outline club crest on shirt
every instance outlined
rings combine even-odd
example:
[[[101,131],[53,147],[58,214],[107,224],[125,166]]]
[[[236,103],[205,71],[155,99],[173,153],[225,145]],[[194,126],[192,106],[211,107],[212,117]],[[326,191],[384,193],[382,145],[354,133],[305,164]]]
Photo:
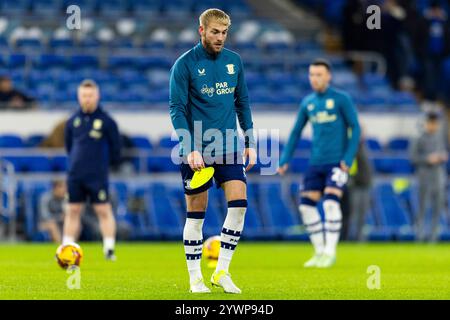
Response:
[[[334,107],[334,100],[332,99],[327,99],[326,102],[326,109],[333,109]]]
[[[307,110],[310,111],[312,111],[314,108],[314,104],[308,104],[307,106]]]
[[[190,188],[191,179],[187,179],[184,181],[185,187],[185,189],[190,190],[192,190],[191,186]]]
[[[89,136],[95,139],[100,139],[102,137],[102,133],[100,131],[92,130],[89,132]]]
[[[98,199],[101,201],[105,201],[107,197],[106,195],[106,191],[102,189],[101,189],[98,194]]]
[[[80,126],[81,122],[81,119],[78,117],[76,117],[73,122],[73,126],[76,128]]]
[[[102,120],[98,119],[95,119],[93,123],[93,129],[96,130],[100,130],[102,126]]]
[[[231,75],[235,74],[234,64],[228,64],[226,65],[227,69],[227,73]]]

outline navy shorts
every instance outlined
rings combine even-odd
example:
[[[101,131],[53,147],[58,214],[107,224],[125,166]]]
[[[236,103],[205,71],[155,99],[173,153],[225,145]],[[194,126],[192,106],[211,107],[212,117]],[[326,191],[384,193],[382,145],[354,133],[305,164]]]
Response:
[[[210,179],[207,183],[200,187],[192,190],[189,186],[191,180],[193,176],[194,172],[186,161],[183,161],[180,165],[180,170],[182,178],[183,184],[184,193],[189,195],[196,194],[200,193],[209,189],[213,184],[213,180],[214,178],[217,188],[220,188],[223,183],[229,181],[234,180],[238,180],[242,181],[246,184],[246,178],[245,167],[237,153],[231,156],[235,159],[227,162],[223,161],[220,163],[208,163],[205,159],[205,167],[214,167],[214,174],[213,179]]]
[[[310,165],[307,170],[304,177],[304,182],[303,191],[318,191],[322,192],[327,187],[331,187],[343,190],[348,182],[348,174],[341,169],[339,164],[328,164],[326,165]]]
[[[69,199],[69,203],[79,203],[86,202],[87,198],[93,204],[107,203],[109,200],[108,181],[104,180],[94,180],[72,179],[69,178],[67,183]]]

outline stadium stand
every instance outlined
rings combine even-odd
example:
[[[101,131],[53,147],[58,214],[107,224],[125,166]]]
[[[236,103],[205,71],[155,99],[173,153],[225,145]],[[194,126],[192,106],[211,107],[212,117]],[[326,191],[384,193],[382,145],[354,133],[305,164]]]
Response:
[[[306,70],[313,57],[326,57],[333,63],[333,83],[351,93],[360,111],[419,112],[419,106],[414,94],[393,89],[384,75],[369,71],[356,75],[342,55],[327,52],[316,39],[298,39],[279,23],[256,17],[252,7],[244,0],[213,1],[145,0],[111,0],[105,1],[69,0],[2,0],[0,4],[0,75],[9,75],[17,88],[36,98],[42,110],[72,110],[76,100],[76,87],[83,78],[92,78],[100,84],[105,109],[126,111],[167,109],[169,72],[175,58],[198,42],[195,17],[206,8],[217,5],[232,14],[233,25],[227,47],[237,50],[244,61],[251,102],[254,110],[297,110],[299,102],[310,89]],[[143,135],[130,136],[135,149],[130,154],[136,175],[151,178],[143,180],[116,175],[110,185],[118,197],[117,219],[131,226],[131,240],[177,239],[181,237],[185,210],[181,185],[165,179],[178,175],[179,168],[171,162],[170,153],[177,144],[165,135],[154,141]],[[417,206],[417,192],[408,153],[409,137],[396,137],[384,144],[375,137],[369,137],[366,141],[377,177],[372,194],[373,205],[367,217],[365,234],[370,241],[413,240],[412,223]],[[249,206],[247,211],[244,237],[257,240],[279,239],[294,240],[308,240],[297,211],[299,182],[308,162],[311,140],[301,139],[291,166],[292,174],[285,180],[256,176],[264,165],[260,162],[249,176],[248,193]],[[42,133],[28,136],[0,133],[0,158],[13,164],[18,185],[14,197],[18,221],[23,223],[24,237],[29,240],[47,241],[50,236],[36,230],[38,196],[50,188],[50,177],[63,175],[67,167],[67,160],[63,150],[49,152],[35,147],[43,139]],[[211,188],[211,199],[205,222],[205,237],[219,233],[226,205],[223,193]],[[63,18],[68,4],[81,5],[85,17],[83,30],[69,32],[61,27],[65,20],[50,21],[41,17],[59,13]],[[321,1],[304,0],[298,1],[322,12],[329,22],[339,24],[344,1]],[[412,181],[409,187],[399,193],[393,189],[391,179],[403,177]],[[450,219],[442,218],[441,240],[450,240]],[[129,205],[130,199],[142,199],[144,207],[136,209]],[[446,77],[450,76],[450,59],[445,62]],[[3,204],[11,200],[2,189]],[[2,222],[10,218],[2,209]],[[417,1],[423,9],[427,1]],[[2,175],[2,184],[8,176]],[[450,174],[450,161],[447,167]]]
[[[10,74],[16,86],[36,98],[40,103],[41,108],[62,108],[73,103],[75,85],[83,78],[90,77],[99,82],[102,88],[103,100],[110,108],[119,103],[122,108],[164,108],[168,97],[167,87],[169,70],[176,57],[197,42],[195,25],[190,17],[214,3],[201,1],[201,5],[193,1],[76,1],[72,3],[82,5],[85,18],[83,29],[76,33],[62,32],[59,22],[42,24],[40,17],[54,11],[61,13],[66,3],[60,0],[44,1],[2,1],[2,12],[8,13],[3,19],[6,26],[0,36],[3,44],[0,48],[0,74]],[[328,58],[333,64],[335,85],[352,91],[357,102],[362,109],[379,108],[417,110],[417,102],[411,94],[392,90],[385,78],[369,72],[357,78],[341,55],[325,52],[317,41],[309,39],[296,39],[291,32],[275,22],[256,18],[249,21],[245,19],[253,10],[244,0],[220,2],[220,7],[231,12],[234,21],[227,47],[238,50],[246,64],[247,78],[251,99],[255,105],[275,104],[293,109],[309,88],[305,72],[313,56],[319,54]],[[371,95],[365,94],[364,87],[377,84]],[[139,19],[145,12],[154,14],[156,19]],[[26,15],[31,27],[22,26],[22,15]],[[177,23],[169,26],[170,17],[176,17]],[[277,95],[269,95],[269,89],[276,90]]]

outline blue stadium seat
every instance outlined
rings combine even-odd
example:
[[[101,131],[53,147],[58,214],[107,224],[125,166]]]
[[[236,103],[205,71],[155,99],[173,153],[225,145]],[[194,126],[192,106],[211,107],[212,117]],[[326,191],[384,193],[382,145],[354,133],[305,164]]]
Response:
[[[389,141],[387,146],[389,150],[394,151],[407,151],[409,147],[409,139],[405,137],[396,137],[398,138],[394,138]]]
[[[171,149],[178,145],[178,140],[172,140],[171,136],[162,136],[159,141],[158,143],[158,147],[161,148]]]
[[[50,182],[32,182],[28,183],[24,186],[25,208],[25,230],[27,238],[31,240],[46,240],[44,236],[39,239],[38,230],[39,214],[40,216],[39,207],[39,202],[42,195],[50,189]]]
[[[26,55],[17,53],[18,54],[12,54],[10,55],[8,60],[7,61],[7,67],[11,69],[19,68],[23,68],[25,66],[26,62]]]
[[[136,65],[134,56],[120,56],[114,55],[108,57],[108,67],[112,69],[118,68],[135,66]]]
[[[136,0],[132,1],[132,9],[134,14],[138,16],[146,16],[144,17],[152,16],[156,16],[160,14],[161,10],[161,3],[160,1],[148,0]]]
[[[167,18],[178,19],[186,19],[192,13],[191,10],[191,4],[187,2],[183,1],[177,1],[171,0],[173,1],[167,1],[163,3],[162,8],[162,12]]]
[[[412,94],[408,92],[395,92],[389,96],[387,102],[389,104],[391,104],[395,106],[410,106],[414,107],[417,106],[417,101],[413,94]]]
[[[149,171],[152,172],[178,172],[179,170],[179,166],[178,164],[174,164],[170,156],[171,155],[152,155],[147,158],[147,166]]]
[[[67,156],[54,156],[51,161],[52,172],[53,171],[59,172],[63,172],[67,171],[68,167],[68,160]]]
[[[0,49],[5,50],[9,47],[8,41],[7,41],[6,37],[2,36],[0,36]],[[3,57],[0,57],[0,66],[4,66],[7,64],[3,61]]]
[[[394,157],[392,156],[374,156],[372,160],[376,172],[381,173],[388,173],[407,174],[411,174],[414,170],[409,159],[405,157],[399,156]]]
[[[289,52],[292,48],[290,45],[284,42],[280,41],[277,41],[273,42],[269,42],[264,45],[263,48],[264,49],[268,52],[272,54],[287,54],[291,53]]]
[[[285,86],[290,84],[295,83],[295,77],[292,73],[286,72],[271,72],[267,74],[266,73],[266,78],[270,86],[274,88],[278,88],[279,89]]]
[[[365,73],[362,78],[363,82],[364,85],[368,88],[372,88],[377,86],[381,86],[388,85],[388,82],[386,78],[385,77],[375,73]]]
[[[49,47],[55,50],[73,50],[73,49],[75,46],[75,44],[73,40],[71,39],[57,39],[53,38],[49,40]]]
[[[33,13],[40,15],[54,15],[60,13],[61,9],[61,1],[57,0],[34,0],[29,2],[32,4],[32,9]]]
[[[266,183],[259,186],[260,193],[258,203],[259,201],[261,213],[264,215],[264,221],[267,227],[273,228],[280,237],[288,236],[291,232],[291,228],[299,224],[299,222],[294,216],[294,215],[284,201],[281,192],[281,186],[277,183]],[[273,201],[270,199],[277,199],[277,201]],[[298,217],[297,213],[295,217]]]
[[[153,148],[153,146],[150,140],[145,136],[132,136],[131,139],[132,142],[135,147],[139,149],[148,150],[152,150]]]
[[[27,147],[36,147],[44,140],[45,136],[41,134],[33,134],[35,135],[30,135],[26,140],[24,144]]]
[[[381,223],[389,229],[397,239],[400,237],[404,240],[413,240],[414,238],[411,228],[412,223],[409,215],[406,210],[401,204],[398,198],[393,191],[391,184],[381,184],[376,187],[375,198],[378,203],[381,210],[380,215]]]
[[[98,68],[99,64],[98,58],[96,56],[88,55],[73,55],[70,59],[70,66],[75,69],[86,68]]]
[[[381,151],[382,149],[381,143],[375,138],[367,138],[366,141],[366,145],[370,151]]]
[[[29,172],[51,172],[52,170],[51,163],[50,159],[46,156],[27,156],[22,158],[24,169]]]
[[[11,163],[14,168],[15,171],[17,172],[21,172],[23,171],[21,157],[17,156],[2,156],[1,158],[5,161]]]
[[[21,15],[25,14],[28,10],[29,8],[29,4],[27,0],[4,0],[0,2],[0,12],[1,12],[6,15],[16,15],[21,14]]]
[[[42,43],[40,39],[18,39],[15,44],[15,45],[17,49],[21,49],[22,51],[27,50],[34,50],[32,51],[41,50],[42,48]]]
[[[80,7],[82,11],[82,14],[89,16],[93,14],[95,12],[96,8],[96,1],[88,0],[63,0],[63,8],[67,8],[71,5],[76,5]]]
[[[254,72],[250,71],[245,73],[245,75],[247,83],[249,89],[252,89],[258,87],[262,87],[262,88],[268,84],[268,80],[266,79],[265,75],[258,72]]]
[[[261,217],[258,210],[258,202],[256,190],[254,183],[248,182],[247,185],[247,199],[248,205],[245,217],[245,222],[244,227],[243,238],[248,239],[262,239],[260,240],[268,239],[275,234],[272,230],[264,228]]]
[[[120,16],[126,14],[129,8],[128,7],[128,2],[130,1],[118,0],[102,0],[97,2],[97,6],[99,14],[105,16]]]
[[[172,67],[173,63],[174,62],[172,58],[168,56],[154,55],[153,56],[139,57],[136,58],[136,64],[138,68],[143,69],[149,69],[151,68],[155,70],[158,69],[168,70]]]
[[[365,95],[361,95],[354,97],[356,103],[365,107],[380,107],[385,106],[387,101],[385,100],[387,99],[385,96],[371,93],[367,92]]]
[[[13,135],[3,134],[5,135],[0,135],[0,148],[21,148],[25,146],[21,137],[17,135]]]
[[[40,69],[47,69],[53,67],[63,67],[67,65],[67,61],[65,57],[61,55],[49,54],[42,54],[44,55],[37,56],[35,60],[33,62],[34,67]]]
[[[165,185],[160,183],[156,183],[151,185],[150,186],[150,191],[148,199],[148,207],[154,224],[159,230],[164,238],[171,239],[179,239],[182,235],[182,227],[184,223],[175,206],[175,202],[171,202],[171,198]]]
[[[294,50],[298,53],[304,54],[302,53],[307,52],[320,53],[322,50],[321,46],[318,42],[314,41],[298,41],[294,46]],[[308,59],[309,62],[307,66],[306,67],[308,66],[311,61]]]

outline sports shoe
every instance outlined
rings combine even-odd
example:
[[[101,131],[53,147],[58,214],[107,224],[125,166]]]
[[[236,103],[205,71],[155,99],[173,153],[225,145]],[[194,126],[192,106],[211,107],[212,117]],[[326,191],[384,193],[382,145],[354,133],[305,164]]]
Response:
[[[334,255],[329,255],[323,254],[325,255],[322,255],[318,262],[316,266],[319,268],[329,268],[333,266],[336,262],[336,256]]]
[[[221,287],[223,288],[225,293],[241,294],[241,290],[234,284],[229,273],[224,270],[219,270],[221,271],[215,272],[213,273],[211,277],[211,282],[213,286]]]
[[[117,257],[115,255],[114,250],[110,249],[105,253],[105,259],[109,261],[113,261],[113,262],[117,260]]]
[[[322,255],[318,254],[315,254],[315,255],[303,264],[304,268],[308,268],[317,267],[318,262],[319,262]]]
[[[204,283],[203,278],[198,278],[198,279],[191,283],[190,286],[190,292],[193,293],[211,293],[211,291]]]

